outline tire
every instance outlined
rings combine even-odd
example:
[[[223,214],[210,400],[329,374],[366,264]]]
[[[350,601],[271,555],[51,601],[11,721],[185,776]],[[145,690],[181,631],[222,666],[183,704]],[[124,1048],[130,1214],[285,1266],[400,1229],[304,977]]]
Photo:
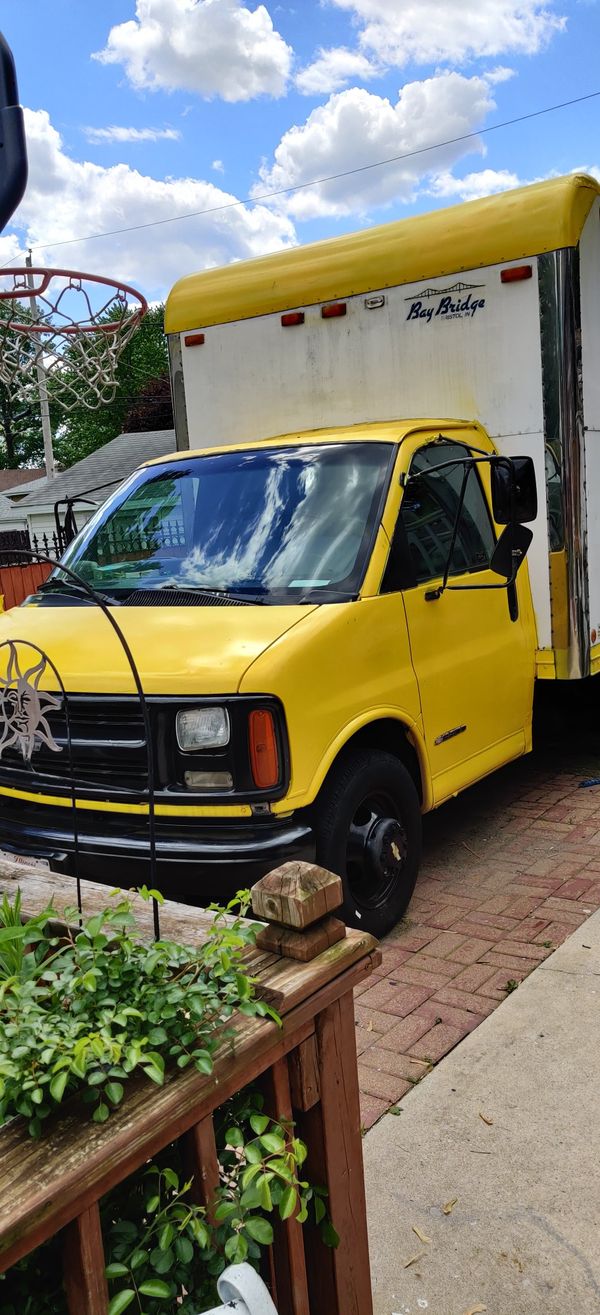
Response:
[[[367,931],[379,938],[395,925],[408,907],[418,875],[421,852],[421,814],[417,792],[411,776],[398,758],[384,751],[357,750],[341,759],[332,769],[317,800],[314,819],[317,863],[342,877],[345,897],[340,915],[348,925]]]

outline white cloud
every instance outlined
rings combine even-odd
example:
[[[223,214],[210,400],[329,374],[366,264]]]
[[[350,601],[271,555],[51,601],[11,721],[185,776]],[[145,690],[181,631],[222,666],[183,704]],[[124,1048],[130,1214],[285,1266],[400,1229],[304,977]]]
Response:
[[[237,199],[210,182],[194,178],[154,179],[121,162],[107,168],[88,161],[78,162],[68,156],[46,110],[25,111],[29,158],[29,181],[25,197],[11,225],[25,231],[21,246],[34,248],[34,263],[66,266],[121,279],[137,286],[149,297],[162,297],[177,278],[196,269],[225,264],[287,246],[296,240],[291,220],[260,205],[240,205],[176,223],[164,223],[115,236],[44,249],[43,243],[167,220],[174,215],[226,206]],[[6,249],[5,261],[13,255],[14,238],[5,234],[0,240]]]
[[[212,161],[211,168],[215,171],[222,173],[225,171],[223,161],[219,159],[214,159],[216,160]]]
[[[342,89],[352,80],[364,81],[376,77],[381,70],[363,54],[352,51],[344,47],[325,49],[321,48],[313,62],[299,73],[296,78],[297,89],[303,94],[310,95],[328,94]]]
[[[476,199],[506,190],[524,185],[523,181],[519,179],[518,175],[508,170],[485,169],[480,171],[472,172],[461,178],[456,177],[449,172],[445,171],[434,178],[428,192],[435,197],[453,198],[465,201]]]
[[[401,66],[409,62],[428,63],[433,62],[456,63],[472,57],[494,57],[501,53],[532,54],[544,47],[556,32],[564,30],[567,21],[554,10],[554,0],[329,0],[332,4],[351,13],[360,27],[360,46],[386,64]]]
[[[176,141],[181,139],[181,131],[170,128],[157,129],[151,128],[139,128],[112,125],[108,127],[102,128],[87,127],[83,129],[86,139],[90,144],[97,145],[108,143],[124,143],[155,142],[159,140],[171,140]]]
[[[136,89],[192,91],[206,98],[217,96],[231,102],[248,100],[260,95],[281,96],[285,91],[289,76],[292,51],[274,27],[267,9],[261,4],[251,11],[241,0],[136,0],[136,18],[112,27],[105,48],[92,57],[106,64],[122,64],[131,83]]]
[[[465,154],[484,151],[478,138],[430,150],[423,149],[442,139],[450,139],[475,132],[494,105],[487,81],[481,77],[467,78],[452,71],[403,86],[396,104],[357,87],[338,93],[312,112],[302,126],[294,126],[284,135],[275,151],[273,166],[263,165],[253,194],[305,184],[313,180],[352,171],[349,175],[313,185],[271,203],[297,219],[365,213],[395,201],[412,201],[422,180],[447,171]],[[383,166],[356,172],[358,166],[412,153],[422,152]]]

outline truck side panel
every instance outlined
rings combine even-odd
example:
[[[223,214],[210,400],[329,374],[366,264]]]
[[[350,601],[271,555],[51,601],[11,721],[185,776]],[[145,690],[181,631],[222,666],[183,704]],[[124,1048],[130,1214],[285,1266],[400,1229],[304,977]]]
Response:
[[[585,430],[585,498],[587,513],[587,553],[591,671],[600,671],[600,397],[600,202],[596,199],[584,228],[580,245],[581,317],[581,368],[583,392],[583,411]]]

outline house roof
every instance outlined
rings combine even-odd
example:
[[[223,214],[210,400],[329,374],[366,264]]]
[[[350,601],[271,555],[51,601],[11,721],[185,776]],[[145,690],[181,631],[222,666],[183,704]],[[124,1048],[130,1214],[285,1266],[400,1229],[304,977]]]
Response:
[[[44,468],[33,468],[31,469],[0,469],[0,494],[15,490],[21,486],[28,485],[41,478],[46,474]]]
[[[122,433],[88,456],[42,485],[39,489],[33,488],[19,503],[19,510],[24,512],[39,507],[53,507],[56,502],[69,497],[86,495],[92,490],[98,490],[97,495],[91,495],[93,501],[101,503],[111,490],[102,486],[110,484],[114,486],[132,473],[141,465],[151,459],[167,455],[175,450],[176,444],[174,428],[140,433]]]

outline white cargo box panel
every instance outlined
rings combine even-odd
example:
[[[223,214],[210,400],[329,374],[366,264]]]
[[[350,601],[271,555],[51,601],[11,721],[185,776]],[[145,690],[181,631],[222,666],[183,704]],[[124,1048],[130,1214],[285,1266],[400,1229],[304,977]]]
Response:
[[[345,298],[345,314],[323,319],[321,304],[296,308],[304,314],[304,322],[284,327],[281,312],[242,320],[180,335],[190,449],[380,420],[441,417],[480,421],[505,455],[531,455],[535,462],[541,504],[529,558],[540,647],[551,644],[549,576],[545,498],[543,411],[537,261],[529,261],[531,276],[515,283],[502,284],[500,265]],[[202,336],[203,341],[187,347],[184,341]]]

